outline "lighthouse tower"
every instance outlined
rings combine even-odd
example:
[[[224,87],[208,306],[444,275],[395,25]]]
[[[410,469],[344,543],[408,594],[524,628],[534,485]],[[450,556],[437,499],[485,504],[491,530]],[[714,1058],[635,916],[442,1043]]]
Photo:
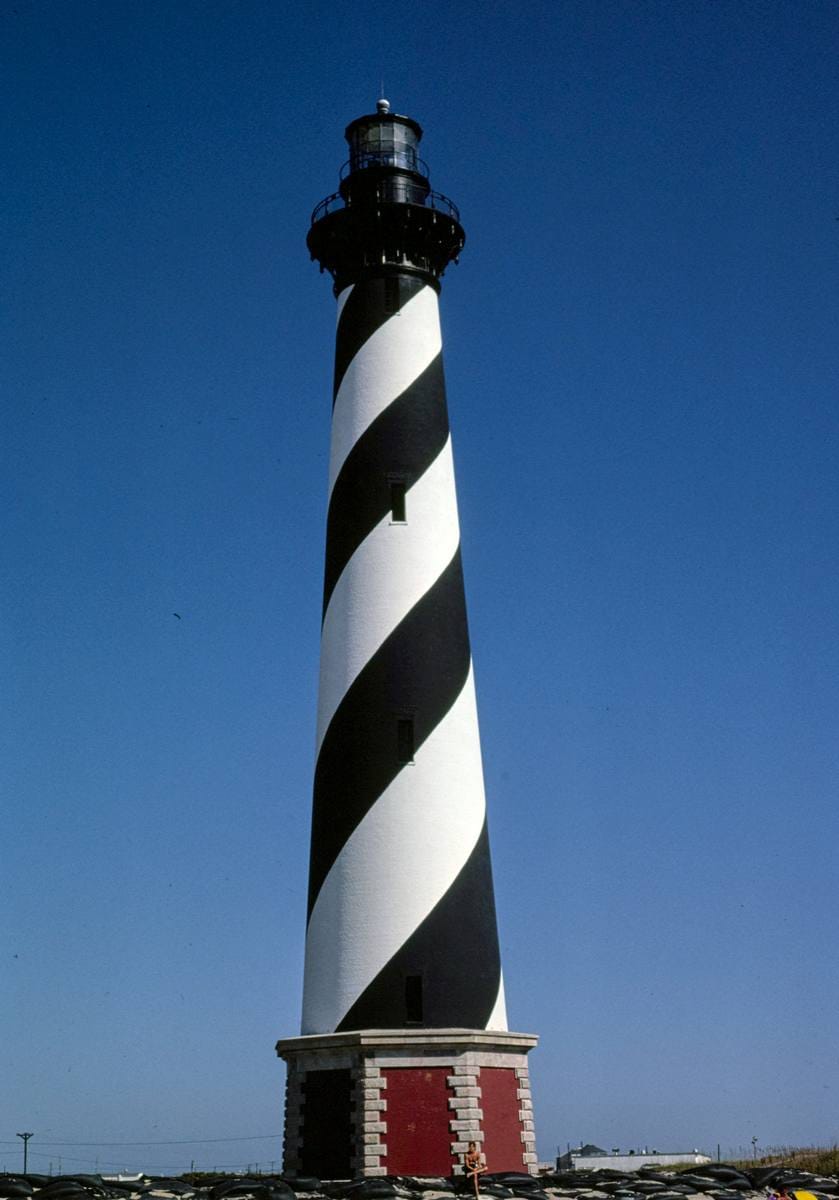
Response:
[[[285,1170],[327,1178],[389,1174],[444,1175],[460,1172],[469,1140],[481,1144],[488,1170],[530,1171],[536,1160],[526,1056],[537,1038],[508,1031],[496,923],[474,684],[466,615],[451,442],[447,414],[438,305],[441,275],[465,244],[456,206],[430,188],[427,169],[418,153],[421,127],[380,100],[375,114],[357,118],[345,130],[350,153],[338,190],[315,209],[307,241],[312,258],[332,275],[338,305],[302,1028],[301,1036],[280,1041],[276,1049],[287,1064]]]

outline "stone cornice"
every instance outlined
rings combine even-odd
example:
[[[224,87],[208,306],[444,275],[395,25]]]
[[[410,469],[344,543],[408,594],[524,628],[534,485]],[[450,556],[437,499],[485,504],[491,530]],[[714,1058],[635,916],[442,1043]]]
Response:
[[[419,1027],[410,1029],[346,1031],[341,1033],[308,1035],[292,1038],[280,1039],[276,1044],[277,1055],[281,1057],[307,1051],[347,1049],[368,1049],[372,1050],[393,1049],[414,1049],[420,1044],[428,1051],[454,1049],[462,1051],[471,1047],[477,1050],[490,1051],[496,1048],[500,1050],[518,1050],[525,1054],[538,1044],[538,1035],[504,1031],[458,1029],[432,1029]]]

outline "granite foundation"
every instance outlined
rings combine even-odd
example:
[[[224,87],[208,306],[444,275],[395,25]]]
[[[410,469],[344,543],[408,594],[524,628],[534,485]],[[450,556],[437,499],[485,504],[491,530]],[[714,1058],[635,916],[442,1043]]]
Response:
[[[537,1160],[527,1054],[538,1043],[534,1035],[504,1032],[443,1029],[402,1030],[359,1031],[281,1040],[275,1049],[287,1065],[284,1156],[284,1173],[331,1179],[393,1175],[442,1176],[459,1175],[469,1140],[478,1143],[489,1171],[535,1172]]]

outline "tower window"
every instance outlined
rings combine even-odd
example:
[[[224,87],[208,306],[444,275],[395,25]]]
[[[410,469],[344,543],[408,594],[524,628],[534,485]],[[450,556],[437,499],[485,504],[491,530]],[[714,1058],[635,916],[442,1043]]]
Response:
[[[412,974],[405,977],[405,1008],[407,1024],[423,1024],[423,980],[421,974]]]
[[[397,523],[406,523],[406,485],[404,481],[396,480],[391,480],[389,485],[390,497],[391,521]]]
[[[393,314],[400,312],[400,279],[396,276],[386,276],[384,282],[385,289],[384,304],[386,313]]]
[[[413,718],[398,718],[397,723],[397,757],[399,762],[403,764],[413,763],[415,750],[414,729],[414,723]]]

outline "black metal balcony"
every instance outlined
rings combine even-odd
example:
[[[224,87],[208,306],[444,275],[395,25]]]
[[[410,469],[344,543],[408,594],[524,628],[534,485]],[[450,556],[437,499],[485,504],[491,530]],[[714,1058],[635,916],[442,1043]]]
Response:
[[[424,200],[424,206],[443,213],[460,223],[460,213],[458,207],[447,197],[443,194],[435,191],[428,191]],[[343,207],[347,207],[341,192],[335,192],[322,200],[314,209],[311,216],[311,224],[314,225],[317,221]],[[373,196],[365,195],[365,204],[370,203],[371,199],[377,203],[393,203],[391,199],[385,195],[383,189],[377,189]]]

